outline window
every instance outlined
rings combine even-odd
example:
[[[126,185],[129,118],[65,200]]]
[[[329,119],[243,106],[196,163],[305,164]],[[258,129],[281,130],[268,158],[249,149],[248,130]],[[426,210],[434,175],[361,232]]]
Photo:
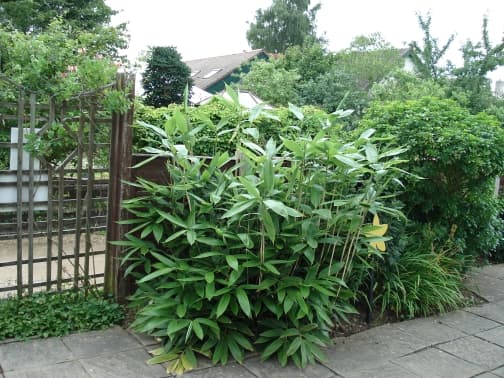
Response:
[[[218,72],[222,70],[223,69],[219,68],[217,69],[213,69],[204,76],[202,77],[205,79],[207,79],[211,77],[217,73]]]

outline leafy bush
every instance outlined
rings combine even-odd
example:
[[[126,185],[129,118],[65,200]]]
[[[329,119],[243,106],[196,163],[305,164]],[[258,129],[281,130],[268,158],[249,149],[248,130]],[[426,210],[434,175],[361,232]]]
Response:
[[[393,136],[395,143],[410,147],[404,157],[409,161],[405,166],[407,171],[426,179],[424,180],[407,179],[404,194],[400,197],[404,202],[408,218],[420,224],[431,224],[433,232],[437,235],[436,242],[441,243],[448,238],[452,227],[456,227],[454,242],[468,254],[487,256],[502,238],[502,221],[499,217],[500,207],[493,193],[495,177],[501,175],[504,170],[504,132],[495,118],[483,113],[473,115],[453,101],[433,98],[400,102],[376,103],[369,109],[361,123],[361,130],[375,127],[378,136]]]
[[[60,293],[37,293],[32,296],[19,298],[16,297],[0,300],[0,340],[11,338],[22,339],[34,336],[41,337],[61,336],[73,332],[104,329],[122,321],[124,317],[123,309],[117,304],[102,298],[91,296],[87,296],[82,292],[69,291]]]
[[[159,134],[163,144],[156,151],[168,158],[167,169],[172,183],[163,185],[140,179],[135,184],[143,194],[124,203],[132,217],[122,222],[133,227],[118,244],[127,247],[124,262],[129,265],[126,272],[136,278],[138,289],[131,299],[131,305],[139,311],[133,325],[136,330],[163,338],[164,346],[156,351],[151,363],[170,361],[168,371],[179,372],[196,366],[195,352],[208,356],[213,362],[225,364],[230,356],[241,363],[247,350],[261,350],[263,360],[275,354],[283,366],[290,359],[300,367],[325,358],[321,348],[330,342],[329,334],[335,322],[343,321],[347,314],[355,311],[351,306],[357,291],[348,287],[355,265],[364,264],[373,255],[382,256],[370,243],[387,239],[372,235],[380,226],[371,225],[372,214],[387,212],[393,215],[399,214],[384,205],[383,191],[387,187],[389,196],[400,172],[396,167],[401,149],[378,151],[370,138],[371,130],[352,143],[343,143],[336,138],[331,127],[323,128],[313,137],[282,138],[279,145],[272,138],[263,146],[245,139],[235,140],[242,158],[235,162],[227,152],[218,153],[212,158],[198,158],[188,154],[201,127],[192,129],[186,118],[176,111],[163,128],[149,127]],[[300,120],[304,117],[298,108],[291,106],[292,113]],[[251,137],[261,135],[256,129],[247,131]],[[249,116],[253,118],[257,110],[251,110]],[[249,126],[255,125],[256,117]]]

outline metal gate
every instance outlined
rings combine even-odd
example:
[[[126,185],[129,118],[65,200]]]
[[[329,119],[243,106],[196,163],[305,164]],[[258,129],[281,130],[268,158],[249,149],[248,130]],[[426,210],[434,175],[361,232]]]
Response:
[[[127,79],[125,74],[120,74],[115,82],[92,92],[82,93],[72,98],[60,101],[53,97],[41,102],[38,95],[14,83],[6,77],[0,76],[0,146],[0,296],[31,294],[39,290],[56,291],[72,288],[90,288],[103,285],[107,258],[107,229],[109,201],[109,188],[114,186],[110,162],[118,159],[110,152],[116,150],[110,143],[115,128],[129,126],[119,121],[132,117],[121,117],[104,108],[105,95],[109,89],[125,88]],[[131,85],[130,96],[134,90]]]

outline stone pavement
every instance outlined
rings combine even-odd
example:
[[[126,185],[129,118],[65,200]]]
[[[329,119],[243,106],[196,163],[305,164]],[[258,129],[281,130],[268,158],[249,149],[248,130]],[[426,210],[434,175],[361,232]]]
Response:
[[[201,361],[199,368],[184,375],[185,378],[282,378],[385,377],[389,378],[400,377],[477,377],[488,378],[504,377],[504,265],[484,267],[476,271],[469,281],[470,287],[490,303],[467,308],[444,315],[384,325],[348,337],[336,339],[335,345],[327,349],[328,363],[311,366],[303,370],[299,370],[292,366],[281,368],[274,360],[262,363],[256,357],[250,357],[242,365],[231,363],[224,367],[213,367],[206,361]],[[159,365],[149,366],[144,363],[149,357],[147,351],[156,347],[153,339],[133,334],[117,327],[108,330],[69,335],[65,337],[0,344],[0,376],[7,378],[34,377],[56,378],[61,377],[167,377],[166,371]]]

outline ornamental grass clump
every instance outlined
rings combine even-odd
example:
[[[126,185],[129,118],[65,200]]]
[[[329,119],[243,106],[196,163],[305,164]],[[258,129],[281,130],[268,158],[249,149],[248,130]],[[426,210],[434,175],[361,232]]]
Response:
[[[222,152],[209,159],[192,156],[190,151],[199,128],[180,113],[169,118],[164,128],[150,127],[160,136],[159,146],[149,151],[168,157],[166,167],[171,181],[168,186],[140,179],[134,184],[142,194],[124,204],[131,217],[123,222],[132,226],[123,241],[116,243],[126,247],[125,261],[127,273],[136,279],[137,290],[131,297],[131,306],[137,310],[133,329],[161,338],[163,346],[154,352],[150,363],[168,362],[168,371],[178,373],[196,367],[196,353],[206,356],[214,363],[226,364],[231,357],[241,363],[247,351],[259,351],[263,360],[275,355],[283,366],[291,359],[299,367],[325,359],[322,348],[330,343],[330,333],[336,322],[344,321],[349,313],[356,312],[352,305],[357,293],[346,285],[356,264],[363,264],[374,255],[382,254],[369,243],[387,240],[386,236],[372,236],[379,226],[372,224],[373,215],[384,212],[398,217],[400,213],[384,205],[399,187],[401,149],[379,151],[372,142],[372,130],[364,132],[354,143],[342,143],[333,134],[332,123],[323,122],[316,136],[287,139],[278,144],[270,139],[264,146],[254,142],[253,121],[261,109],[252,109],[247,123],[235,127],[247,127],[250,140],[236,139],[238,159]],[[298,108],[291,106],[291,111],[299,118],[304,117]]]

